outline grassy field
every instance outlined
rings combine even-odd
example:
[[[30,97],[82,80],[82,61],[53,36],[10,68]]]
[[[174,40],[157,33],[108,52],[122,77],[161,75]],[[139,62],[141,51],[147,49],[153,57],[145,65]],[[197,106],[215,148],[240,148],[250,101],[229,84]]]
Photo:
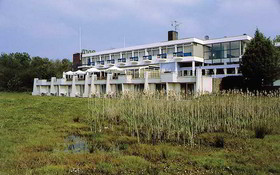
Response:
[[[167,100],[134,98],[112,99],[91,99],[56,97],[37,97],[22,93],[0,93],[0,174],[92,174],[220,174],[280,174],[280,133],[279,129],[280,101],[279,97],[258,97],[232,94],[230,95],[208,96],[181,101],[171,98]],[[258,130],[266,134],[263,139],[255,137]]]

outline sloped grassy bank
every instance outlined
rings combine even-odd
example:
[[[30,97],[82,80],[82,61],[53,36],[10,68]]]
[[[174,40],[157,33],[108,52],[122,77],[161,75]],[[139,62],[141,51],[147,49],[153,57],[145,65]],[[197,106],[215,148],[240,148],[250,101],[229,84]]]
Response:
[[[223,94],[208,96],[181,101],[173,97],[167,100],[162,97],[150,97],[130,96],[120,99],[90,99],[55,97],[34,97],[28,94],[18,93],[0,93],[0,174],[280,174],[280,145],[279,118],[280,106],[278,97],[251,96],[242,94]],[[264,139],[256,138],[256,134],[261,137]]]

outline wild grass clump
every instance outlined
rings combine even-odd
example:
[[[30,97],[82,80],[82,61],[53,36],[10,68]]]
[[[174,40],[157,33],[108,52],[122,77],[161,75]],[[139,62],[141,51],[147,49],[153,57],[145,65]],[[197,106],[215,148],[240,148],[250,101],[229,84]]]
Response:
[[[196,136],[202,133],[221,132],[243,137],[250,137],[249,131],[253,131],[259,123],[266,123],[271,129],[280,124],[279,120],[280,112],[279,108],[280,104],[279,95],[280,93],[274,92],[270,94],[266,92],[262,93],[245,93],[237,91],[229,91],[212,94],[200,95],[189,95],[184,97],[174,92],[163,92],[153,93],[149,92],[141,93],[125,93],[119,98],[93,98],[89,99],[89,121],[93,132],[103,132],[106,128],[112,131],[116,130],[120,124],[123,127],[122,132],[129,136],[135,137],[138,143],[142,142],[156,144],[163,142],[174,142],[182,144],[187,144],[194,145]]]

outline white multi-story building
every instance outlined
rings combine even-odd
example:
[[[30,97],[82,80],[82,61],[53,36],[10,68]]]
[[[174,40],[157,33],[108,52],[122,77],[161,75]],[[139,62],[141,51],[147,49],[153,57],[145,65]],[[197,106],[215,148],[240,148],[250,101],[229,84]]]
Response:
[[[209,39],[209,36],[204,39],[193,38],[179,39],[176,38],[176,32],[171,31],[169,41],[122,48],[95,52],[82,55],[82,65],[78,68],[83,71],[63,73],[63,79],[56,79],[54,76],[51,81],[34,79],[33,95],[47,94],[73,96],[71,97],[80,96],[87,97],[93,94],[100,94],[119,93],[129,91],[159,91],[163,90],[167,92],[172,91],[180,93],[186,93],[189,91],[204,93],[213,91],[213,82],[215,79],[222,78],[226,76],[240,76],[239,63],[245,50],[246,45],[252,38],[246,34],[232,37],[225,37],[217,39]],[[90,68],[96,68],[94,72],[86,72]]]

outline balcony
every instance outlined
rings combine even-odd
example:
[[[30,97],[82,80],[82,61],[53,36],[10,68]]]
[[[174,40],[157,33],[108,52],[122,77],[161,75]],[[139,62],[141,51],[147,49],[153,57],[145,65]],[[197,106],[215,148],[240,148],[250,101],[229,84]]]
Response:
[[[97,61],[97,65],[100,67],[104,67],[105,62],[104,61],[104,60],[100,61]]]
[[[139,58],[137,57],[130,57],[130,60],[131,64],[138,64]]]
[[[183,60],[183,57],[187,57],[192,56],[192,52],[182,53],[184,52],[175,52],[173,53],[173,57],[176,61],[180,61]]]
[[[148,56],[143,56],[143,59],[145,63],[151,63],[152,61],[152,55],[146,55]]]
[[[115,60],[107,60],[107,64],[111,66],[115,65]]]
[[[161,54],[157,54],[157,59],[160,61],[164,61],[162,62],[166,61],[167,57],[167,54],[165,53]]]
[[[126,58],[119,58],[118,60],[118,64],[123,66],[124,65],[126,64]]]

